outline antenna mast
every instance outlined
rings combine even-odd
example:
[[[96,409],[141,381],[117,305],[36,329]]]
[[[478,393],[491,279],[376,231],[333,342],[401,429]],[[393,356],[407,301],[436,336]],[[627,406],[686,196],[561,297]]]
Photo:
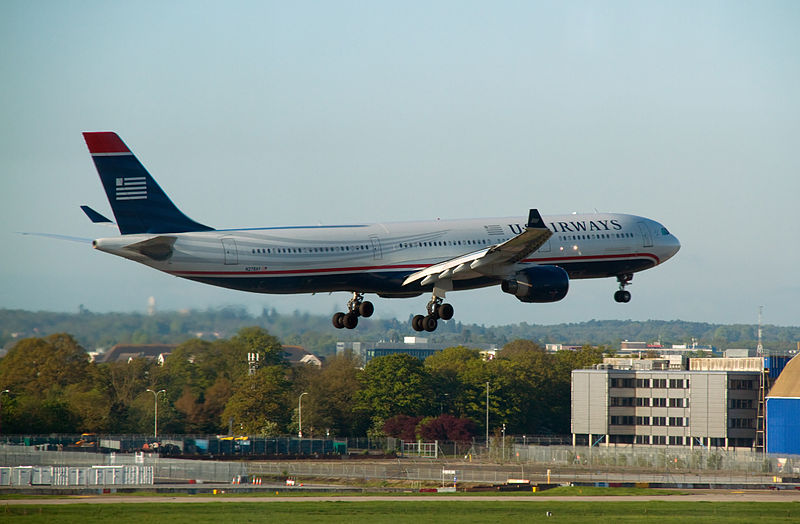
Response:
[[[759,306],[758,321],[758,329],[757,356],[759,357],[763,356],[762,333],[762,318],[763,306]]]

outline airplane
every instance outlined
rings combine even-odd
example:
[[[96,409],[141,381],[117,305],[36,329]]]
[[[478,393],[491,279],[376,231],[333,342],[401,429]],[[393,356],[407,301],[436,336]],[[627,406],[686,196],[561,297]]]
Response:
[[[514,217],[355,224],[216,229],[187,218],[174,204],[115,132],[87,132],[83,135],[109,201],[121,236],[93,240],[93,248],[138,262],[171,275],[211,285],[258,293],[286,294],[336,292],[353,293],[344,310],[336,313],[331,320],[335,328],[355,329],[360,317],[371,317],[375,308],[364,296],[371,293],[383,298],[400,298],[432,293],[424,314],[412,316],[413,330],[431,332],[454,315],[454,307],[444,301],[447,292],[494,286],[526,303],[551,303],[566,297],[571,280],[615,277],[619,285],[613,299],[624,304],[632,299],[628,287],[635,273],[659,266],[679,251],[681,243],[661,224],[645,217],[613,213],[570,214],[542,216],[537,209],[530,209],[526,217]],[[113,222],[88,206],[80,206],[92,222],[109,225]]]

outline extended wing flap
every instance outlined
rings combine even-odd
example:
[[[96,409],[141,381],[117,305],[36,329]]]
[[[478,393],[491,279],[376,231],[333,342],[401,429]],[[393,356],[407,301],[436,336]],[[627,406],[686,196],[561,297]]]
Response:
[[[464,255],[438,263],[410,275],[404,280],[403,286],[421,280],[422,285],[432,284],[440,280],[456,278],[471,271],[483,274],[492,274],[491,267],[513,265],[541,247],[552,235],[537,210],[531,208],[525,231],[503,243],[491,247],[487,249]]]

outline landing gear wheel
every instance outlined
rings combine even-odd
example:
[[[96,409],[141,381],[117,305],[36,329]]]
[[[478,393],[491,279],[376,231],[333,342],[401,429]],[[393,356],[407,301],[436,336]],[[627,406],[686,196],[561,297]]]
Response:
[[[412,319],[412,328],[416,331],[424,331],[423,322],[425,318],[421,315],[415,315]]]
[[[631,299],[631,293],[624,289],[628,284],[629,286],[633,278],[633,274],[623,274],[617,276],[617,280],[619,284],[619,289],[614,295],[614,300],[619,303],[628,303]]]
[[[438,325],[438,321],[435,316],[431,315],[423,317],[422,325],[425,331],[430,332],[435,331]]]
[[[344,324],[343,319],[345,315],[343,312],[338,312],[333,315],[332,322],[334,327],[338,329],[340,329],[344,328]]]
[[[620,290],[614,293],[614,300],[619,303],[626,303],[630,302],[631,298],[630,292],[624,290]]]
[[[359,315],[366,318],[371,317],[374,312],[374,307],[372,303],[368,301],[364,301],[359,305],[358,310]]]
[[[443,303],[437,307],[436,312],[439,318],[446,321],[452,319],[454,312],[454,308],[448,303]]]
[[[349,312],[343,316],[343,324],[345,328],[349,329],[353,329],[357,326],[358,322],[358,315],[354,312]]]

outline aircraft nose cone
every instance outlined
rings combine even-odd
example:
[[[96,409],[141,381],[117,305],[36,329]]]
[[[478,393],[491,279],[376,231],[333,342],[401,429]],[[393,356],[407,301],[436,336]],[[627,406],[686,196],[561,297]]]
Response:
[[[678,239],[674,235],[670,234],[662,237],[659,243],[664,251],[662,258],[662,262],[674,256],[680,249],[681,245]]]

